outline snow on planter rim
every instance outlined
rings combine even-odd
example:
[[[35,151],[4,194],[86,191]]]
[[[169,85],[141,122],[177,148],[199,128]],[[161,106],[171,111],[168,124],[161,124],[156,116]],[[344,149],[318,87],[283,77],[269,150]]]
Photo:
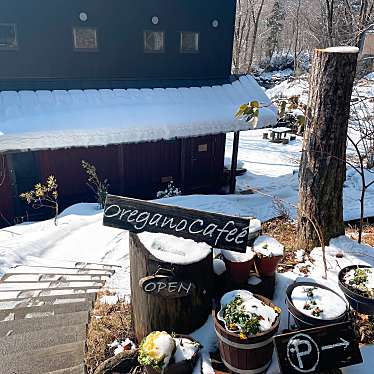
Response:
[[[251,260],[254,258],[255,254],[250,247],[247,247],[247,249],[245,253],[240,253],[222,249],[221,252],[225,259],[231,262],[238,263],[246,262]]]
[[[227,331],[232,332],[237,332],[231,330],[227,327],[223,317],[223,312],[225,308],[236,296],[240,296],[244,302],[243,305],[245,309],[248,313],[252,313],[263,317],[263,320],[260,321],[260,328],[261,332],[269,331],[273,325],[279,315],[272,307],[263,304],[261,300],[255,297],[250,291],[244,290],[235,290],[229,292],[222,296],[221,301],[221,308],[216,317],[223,322]]]
[[[271,237],[266,235],[262,235],[256,239],[254,243],[253,250],[256,253],[266,257],[281,256],[283,256],[284,252],[284,246],[281,244],[275,239]]]
[[[347,305],[345,301],[340,297],[332,291],[327,289],[322,288],[314,284],[312,282],[310,286],[304,285],[296,286],[293,290],[291,296],[291,300],[296,309],[297,309],[303,314],[313,318],[324,320],[334,319],[340,317],[345,313],[347,309]],[[316,303],[314,307],[308,310],[304,309],[304,307],[310,300],[307,294],[307,289],[313,289],[313,298]],[[315,307],[319,307],[322,311],[320,316],[313,315],[312,313]]]
[[[181,238],[166,234],[145,232],[137,235],[142,243],[153,256],[162,261],[168,262],[181,265],[186,265],[198,262],[206,258],[211,251],[211,247],[205,243],[198,243],[190,239]]]

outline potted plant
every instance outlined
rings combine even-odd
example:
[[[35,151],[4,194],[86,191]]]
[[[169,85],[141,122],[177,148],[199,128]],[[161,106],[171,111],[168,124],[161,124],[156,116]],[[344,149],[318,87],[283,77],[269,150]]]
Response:
[[[221,306],[214,311],[213,315],[216,333],[218,338],[221,357],[226,367],[233,373],[252,372],[265,372],[271,362],[274,347],[272,338],[277,332],[279,325],[279,321],[280,309],[271,303],[271,301],[263,297],[244,290],[236,290],[228,293],[223,296],[221,300]]]
[[[144,338],[139,348],[138,362],[143,365],[147,374],[190,374],[195,366],[199,356],[201,345],[189,336],[181,335],[177,335],[173,336],[164,331],[154,331]]]
[[[254,243],[253,250],[256,254],[255,260],[255,264],[257,271],[260,276],[267,276],[269,277],[274,275],[276,271],[277,266],[283,257],[284,250],[284,246],[280,244],[277,240],[269,236],[264,235],[257,238]]]
[[[352,265],[342,269],[339,273],[339,285],[352,308],[358,312],[369,315],[374,315],[374,270],[372,267],[364,265]]]
[[[348,316],[348,306],[346,302],[339,294],[325,286],[314,282],[307,282],[296,282],[292,284],[287,288],[286,295],[288,309],[290,313],[294,318],[296,325],[300,328],[309,328],[342,322],[346,320]]]
[[[223,259],[225,263],[227,271],[231,279],[235,283],[240,284],[244,284],[248,281],[249,275],[254,265],[254,258],[255,254],[250,247],[248,247],[246,253],[242,253],[234,252],[227,250],[222,250]]]

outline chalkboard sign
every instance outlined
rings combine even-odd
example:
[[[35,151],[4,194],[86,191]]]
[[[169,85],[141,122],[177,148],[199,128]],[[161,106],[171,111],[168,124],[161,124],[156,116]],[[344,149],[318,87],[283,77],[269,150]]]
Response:
[[[363,362],[354,330],[351,321],[327,326],[298,331],[276,336],[274,339],[279,363],[282,373],[292,374],[309,373],[315,373],[324,370],[336,369],[361,363]]]
[[[196,286],[192,282],[188,281],[184,281],[178,280],[173,277],[161,275],[154,275],[156,276],[151,276],[140,279],[139,285],[143,290],[145,292],[153,295],[158,296],[169,298],[180,298],[188,296],[193,294],[196,290]]]
[[[121,228],[132,232],[139,233],[145,231],[156,233],[163,233],[187,239],[191,239],[197,242],[205,242],[213,247],[226,249],[238,252],[245,253],[248,244],[250,219],[235,217],[195,210],[160,204],[141,200],[108,195],[104,211],[104,225],[117,228]]]

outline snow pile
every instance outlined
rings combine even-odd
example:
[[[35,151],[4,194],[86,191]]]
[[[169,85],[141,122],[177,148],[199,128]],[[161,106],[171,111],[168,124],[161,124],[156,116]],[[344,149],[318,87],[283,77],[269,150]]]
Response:
[[[132,350],[136,348],[136,345],[129,339],[127,338],[123,341],[116,340],[111,344],[108,347],[113,349],[113,354],[116,355],[122,353],[122,352]]]
[[[338,317],[345,313],[347,309],[347,305],[344,300],[333,292],[329,290],[317,287],[296,286],[291,295],[293,305],[302,313],[309,316],[320,319],[333,319]],[[315,312],[318,307],[318,313]]]
[[[214,273],[217,275],[222,275],[226,270],[226,266],[223,260],[219,259],[214,259],[213,261],[213,265]]]
[[[117,295],[104,295],[99,299],[100,303],[108,305],[114,305],[118,303],[119,301],[119,296]]]
[[[181,88],[153,89],[77,90],[0,92],[0,130],[4,135],[0,135],[0,151],[51,149],[84,146],[95,146],[112,144],[141,142],[215,134],[249,129],[248,123],[235,119],[235,113],[241,104],[254,100],[259,101],[263,107],[260,113],[259,127],[273,125],[276,121],[276,110],[266,95],[251,76],[243,76],[238,80],[222,86]]]
[[[282,256],[283,256],[284,250],[284,246],[280,244],[277,240],[269,236],[263,235],[256,239],[254,243],[253,250],[256,253],[265,257]]]
[[[139,362],[142,364],[149,365],[146,359],[149,359],[161,366],[163,368],[167,366],[171,359],[175,348],[175,341],[171,335],[164,331],[156,331],[149,334],[143,341],[140,348],[139,355]],[[143,357],[145,361],[143,363]]]
[[[247,251],[244,253],[235,252],[227,250],[221,250],[221,252],[225,259],[231,262],[238,263],[246,262],[252,260],[254,257],[255,253],[253,252],[251,247],[247,247]]]
[[[175,364],[176,363],[186,360],[191,360],[194,355],[197,351],[198,349],[198,345],[194,342],[189,339],[185,338],[175,338],[176,348],[174,355]]]
[[[180,238],[170,235],[157,233],[157,234],[145,232],[138,235],[141,242],[150,252],[153,256],[162,261],[177,264],[185,265],[198,262],[207,257],[211,251],[211,247],[207,244],[203,243],[197,243],[192,240]]]
[[[266,93],[269,97],[272,100],[289,98],[293,96],[300,96],[300,103],[307,103],[308,99],[309,86],[307,76],[303,76],[293,80],[288,81],[284,81],[278,85],[272,88],[267,90]]]

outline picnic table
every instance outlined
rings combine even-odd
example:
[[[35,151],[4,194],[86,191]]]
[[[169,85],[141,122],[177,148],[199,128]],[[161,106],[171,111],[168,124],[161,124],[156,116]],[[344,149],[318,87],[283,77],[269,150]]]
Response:
[[[285,138],[287,138],[287,134],[291,132],[292,130],[291,128],[285,127],[280,127],[276,128],[273,128],[269,130],[270,138],[270,142],[277,143],[283,143]]]

